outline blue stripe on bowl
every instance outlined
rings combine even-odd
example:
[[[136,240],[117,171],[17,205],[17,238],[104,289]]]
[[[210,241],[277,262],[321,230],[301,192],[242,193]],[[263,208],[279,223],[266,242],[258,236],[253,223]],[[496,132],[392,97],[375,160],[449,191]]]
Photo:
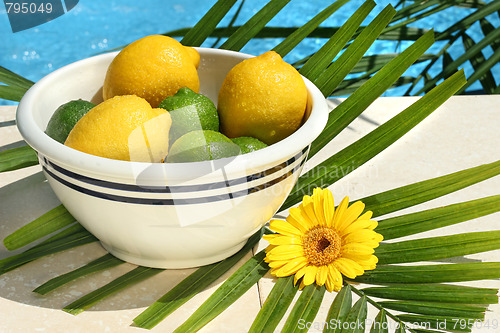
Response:
[[[300,158],[307,152],[309,147],[305,147],[298,154],[286,161],[278,165],[261,172],[246,176],[230,180],[206,184],[171,186],[163,186],[124,184],[97,179],[86,176],[67,170],[43,157],[43,162],[58,172],[70,178],[97,186],[114,189],[138,192],[161,193],[171,193],[194,192],[217,189],[245,183],[263,178],[276,172],[292,164]]]
[[[213,202],[236,198],[257,192],[279,183],[289,177],[301,168],[307,159],[304,158],[301,162],[296,165],[293,169],[278,177],[272,180],[254,187],[234,192],[211,196],[192,198],[181,198],[177,199],[167,198],[146,198],[130,197],[106,193],[101,192],[82,187],[60,177],[52,172],[44,165],[42,167],[45,172],[56,181],[72,189],[85,194],[99,198],[109,200],[127,203],[150,205],[176,205],[197,204]]]

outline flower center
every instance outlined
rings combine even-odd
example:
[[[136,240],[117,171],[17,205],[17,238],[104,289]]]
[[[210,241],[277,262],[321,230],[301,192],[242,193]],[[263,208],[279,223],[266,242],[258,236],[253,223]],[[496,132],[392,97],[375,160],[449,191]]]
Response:
[[[307,232],[303,239],[303,246],[305,255],[311,265],[320,266],[329,264],[337,258],[340,252],[341,246],[341,237],[333,230],[326,227],[317,227]]]

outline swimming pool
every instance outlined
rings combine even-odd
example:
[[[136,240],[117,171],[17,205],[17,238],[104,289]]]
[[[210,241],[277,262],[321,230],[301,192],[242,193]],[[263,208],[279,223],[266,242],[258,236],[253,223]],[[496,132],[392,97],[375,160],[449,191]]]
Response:
[[[124,45],[146,35],[165,32],[194,25],[217,0],[194,0],[173,1],[155,0],[138,1],[134,0],[118,0],[106,1],[80,0],[76,7],[64,15],[52,21],[33,28],[15,33],[11,31],[5,8],[0,6],[0,39],[3,45],[0,50],[0,65],[5,67],[35,82],[52,71],[72,62]],[[272,26],[301,26],[326,6],[325,0],[296,0],[291,2],[267,25]],[[426,28],[434,27],[437,31],[441,31],[469,13],[467,9],[450,8],[416,25]],[[352,0],[321,25],[326,26],[336,26],[345,21],[354,10],[358,8],[362,0]],[[293,62],[315,51],[324,43],[325,39],[311,40],[302,43],[285,60]],[[257,55],[275,46],[280,41],[275,39],[254,40],[243,48],[243,52]],[[247,1],[244,6],[236,23],[245,21],[268,1]],[[369,51],[370,54],[400,51],[403,46],[392,42],[376,42]],[[398,1],[386,0],[377,0],[377,6],[368,19],[372,19],[380,10],[390,3],[395,5]],[[472,38],[481,38],[482,34],[479,27],[471,27]],[[397,96],[404,92],[407,88],[390,90],[386,95]],[[449,52],[452,56],[463,53],[461,47],[451,48]],[[236,5],[222,22],[226,23],[236,10]],[[500,66],[494,67],[494,76],[500,79]],[[469,90],[482,89],[478,83],[471,86]],[[472,68],[465,65],[466,76],[470,75]],[[499,27],[498,16],[490,20]],[[8,101],[0,100],[0,104],[16,104]],[[209,40],[202,46],[210,46],[213,40]]]

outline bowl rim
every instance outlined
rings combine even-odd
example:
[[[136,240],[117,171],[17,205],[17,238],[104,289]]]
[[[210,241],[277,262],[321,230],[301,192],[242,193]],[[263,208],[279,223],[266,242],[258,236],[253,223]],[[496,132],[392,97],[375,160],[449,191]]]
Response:
[[[284,139],[263,149],[250,153],[222,159],[209,161],[178,163],[160,163],[134,162],[110,159],[89,154],[68,147],[49,137],[36,123],[33,116],[34,106],[38,97],[49,89],[51,82],[64,77],[66,72],[79,67],[91,66],[96,63],[115,57],[120,51],[116,51],[87,58],[71,63],[52,72],[38,81],[24,94],[17,108],[16,121],[19,130],[24,140],[40,154],[69,168],[99,177],[111,177],[117,179],[129,179],[137,173],[132,170],[141,170],[145,168],[152,168],[152,174],[157,173],[162,176],[168,174],[170,178],[176,178],[176,174],[183,179],[187,169],[192,170],[209,167],[213,169],[217,165],[224,165],[226,172],[240,172],[250,169],[256,169],[268,166],[274,161],[280,161],[285,160],[296,154],[309,145],[322,131],[327,123],[328,115],[328,106],[325,98],[319,89],[309,80],[303,76],[312,106],[308,119],[293,133]],[[195,47],[203,58],[203,54],[236,56],[243,60],[254,56],[249,54],[228,50],[199,47]]]

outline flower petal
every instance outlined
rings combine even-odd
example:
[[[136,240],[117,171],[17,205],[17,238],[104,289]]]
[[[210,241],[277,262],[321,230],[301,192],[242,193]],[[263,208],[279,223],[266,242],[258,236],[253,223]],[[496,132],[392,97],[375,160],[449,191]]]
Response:
[[[306,286],[311,284],[315,282],[316,276],[318,269],[318,267],[316,266],[311,265],[304,267],[306,268],[305,273],[303,278],[303,282]]]
[[[376,221],[366,220],[362,220],[358,219],[343,230],[342,235],[346,235],[355,231],[356,231],[363,229],[367,229],[372,230],[375,228],[370,228],[372,227],[374,221],[376,224]]]
[[[276,276],[281,277],[289,276],[296,273],[298,270],[307,265],[307,260],[304,259],[306,258],[298,258],[295,260],[289,261],[286,265],[282,266],[277,272]]]
[[[302,247],[298,245],[278,245],[280,246],[275,246],[275,247],[268,251],[266,249],[266,258],[270,259],[271,260],[286,260],[293,259],[304,256]]]
[[[299,290],[303,290],[306,285],[304,284],[304,280],[302,279],[299,286]]]
[[[360,216],[359,216],[358,220],[370,220],[372,218],[373,214],[373,212],[371,211],[367,211],[364,213]]]
[[[330,280],[329,276],[325,282],[325,286],[328,291],[331,292],[335,291],[335,283],[331,278]]]
[[[294,236],[301,236],[303,233],[295,227],[288,222],[287,221],[279,220],[275,219],[270,221],[270,226],[269,224],[270,229],[274,231],[283,235]]]
[[[342,257],[345,258],[351,259],[359,263],[363,261],[367,261],[370,260],[371,256],[374,254],[360,255],[353,253],[349,253],[345,252],[347,253],[342,253]]]
[[[331,191],[327,189],[326,188],[323,192],[324,195],[323,200],[323,212],[325,219],[326,225],[331,228],[333,227],[333,220],[335,211],[334,204],[334,200],[333,195]]]
[[[356,220],[357,220],[363,211],[365,207],[365,204],[360,201],[356,201],[358,202],[355,202],[350,206],[346,209],[340,221],[337,225],[337,232],[342,233],[343,233],[343,230]]]
[[[349,278],[354,279],[356,276],[361,275],[365,272],[364,271],[363,269],[359,264],[352,260],[347,258],[338,258],[333,264],[343,275]]]
[[[277,235],[265,235],[264,234],[263,239],[267,240],[271,245],[301,245],[303,244],[302,239],[302,237],[293,236]],[[266,237],[268,236],[277,236],[275,237]]]
[[[341,273],[333,266],[335,265],[329,265],[329,272],[327,280],[325,284],[328,291],[339,291],[342,287],[343,281]]]
[[[294,280],[294,285],[296,285],[299,279],[303,277],[305,275],[308,266],[304,266],[295,273]]]
[[[379,234],[372,230],[366,229],[360,229],[346,235],[342,237],[343,243],[359,242],[359,243],[363,242],[367,242],[373,240],[379,239]]]
[[[324,285],[326,281],[328,276],[329,270],[328,266],[319,266],[317,270],[316,279],[316,283],[318,286],[322,286]]]
[[[323,226],[327,226],[327,221],[325,217],[323,209],[324,203],[324,191],[320,188],[315,188],[313,192],[313,205],[314,213],[318,222],[319,225]]]
[[[323,225],[321,220],[317,217],[315,212],[313,199],[312,199],[308,202],[304,201],[302,206],[303,214],[307,216],[308,221],[311,226],[314,226]],[[314,195],[313,197],[310,198],[314,198]]]
[[[342,221],[343,215],[348,206],[349,202],[349,198],[345,196],[335,211],[333,220],[332,224],[334,229],[338,231],[338,227],[341,223]]]
[[[362,266],[364,270],[372,270],[376,268],[376,264],[378,263],[378,259],[375,255],[371,255],[369,259],[365,260],[356,260],[356,262]]]
[[[285,265],[290,261],[288,260],[271,260],[268,262],[268,266],[271,268],[279,268]]]
[[[362,243],[349,243],[344,245],[343,244],[341,251],[341,255],[348,254],[356,256],[364,256],[373,254],[375,251],[373,248]]]
[[[302,207],[300,206],[298,207],[293,207],[289,209],[289,215],[286,220],[290,223],[299,230],[300,230],[302,234],[306,233],[312,226],[309,220],[305,217],[303,215]]]
[[[280,245],[276,246],[269,251],[268,252],[268,253],[275,254],[287,253],[291,252],[301,254],[303,253],[303,247],[300,245],[288,244],[284,244],[286,245]]]

